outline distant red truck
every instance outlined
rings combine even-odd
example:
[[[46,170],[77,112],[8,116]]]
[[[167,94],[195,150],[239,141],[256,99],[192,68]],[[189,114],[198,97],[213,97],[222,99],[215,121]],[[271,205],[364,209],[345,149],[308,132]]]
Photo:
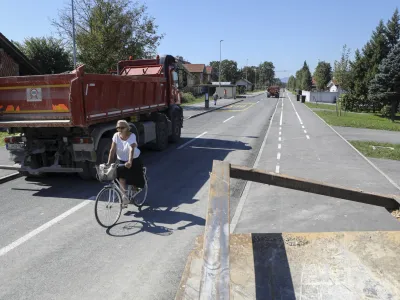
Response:
[[[152,144],[158,150],[166,149],[168,142],[179,142],[183,125],[183,111],[181,107],[181,94],[179,90],[179,72],[176,60],[173,56],[168,55],[160,58],[144,60],[128,60],[118,62],[116,74],[85,74],[85,66],[80,66],[73,73],[66,74],[10,77],[0,78],[0,127],[8,128],[12,133],[20,133],[20,136],[6,137],[5,144],[14,162],[22,166],[15,169],[24,174],[37,174],[49,172],[77,172],[81,177],[86,179],[95,177],[95,164],[106,162],[111,143],[111,138],[115,131],[115,124],[118,119],[125,119],[130,122],[132,130],[137,136],[139,145]],[[3,169],[14,169],[7,166],[0,166]]]
[[[279,98],[280,87],[278,86],[271,86],[267,88],[267,97],[272,97]]]

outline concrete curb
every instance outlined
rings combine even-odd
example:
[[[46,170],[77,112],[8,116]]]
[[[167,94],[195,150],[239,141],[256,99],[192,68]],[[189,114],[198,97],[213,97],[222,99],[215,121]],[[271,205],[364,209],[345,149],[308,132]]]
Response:
[[[200,116],[222,108],[225,107],[244,101],[244,98],[243,100],[239,100],[226,105],[221,106],[216,108],[211,109],[207,111],[205,111],[201,113],[190,116],[186,118],[183,119],[186,120]]]
[[[17,173],[13,173],[2,177],[0,177],[0,184],[3,183],[13,180],[17,178],[22,177],[22,175],[20,173],[16,172]]]

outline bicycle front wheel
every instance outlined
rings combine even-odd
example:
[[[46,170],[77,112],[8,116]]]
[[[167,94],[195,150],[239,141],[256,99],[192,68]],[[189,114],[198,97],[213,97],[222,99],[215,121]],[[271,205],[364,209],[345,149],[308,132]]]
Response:
[[[102,189],[99,193],[96,198],[95,207],[95,216],[98,223],[103,227],[107,228],[113,226],[119,219],[121,214],[122,208],[122,198],[120,194],[116,189],[111,186],[109,186]]]

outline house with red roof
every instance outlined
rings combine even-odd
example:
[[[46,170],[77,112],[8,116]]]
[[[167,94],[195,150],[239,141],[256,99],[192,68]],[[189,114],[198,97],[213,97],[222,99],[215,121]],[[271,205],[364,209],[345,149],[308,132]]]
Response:
[[[189,76],[188,81],[188,87],[191,87],[205,83],[206,83],[207,76],[206,72],[206,68],[205,64],[185,64],[183,65],[192,76]]]
[[[327,87],[328,87],[330,92],[337,92],[341,93],[344,92],[340,87],[336,80],[334,78],[328,83]]]
[[[16,46],[1,33],[0,34],[0,77],[17,76],[33,75],[37,75],[41,74],[40,70],[35,66],[32,63]]]

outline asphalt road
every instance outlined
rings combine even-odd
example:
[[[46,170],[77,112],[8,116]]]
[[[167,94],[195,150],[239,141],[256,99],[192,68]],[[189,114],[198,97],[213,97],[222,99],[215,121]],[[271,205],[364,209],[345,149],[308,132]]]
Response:
[[[309,109],[303,104],[299,102],[291,94],[291,99],[287,97],[280,100],[272,122],[266,145],[263,149],[257,168],[279,173],[306,178],[349,187],[361,189],[365,191],[399,195],[400,191],[396,188]],[[400,223],[383,208],[312,194],[295,191],[277,187],[253,183],[246,198],[245,192],[239,206],[244,208],[236,213],[237,225],[234,229],[234,233],[299,232],[350,231],[379,230],[400,230]]]
[[[133,206],[126,210],[119,223],[110,230],[106,230],[97,224],[94,217],[94,198],[102,185],[95,182],[84,182],[73,176],[54,176],[44,179],[28,180],[21,178],[0,185],[0,237],[0,276],[1,280],[0,299],[10,300],[17,299],[144,299],[170,300],[174,298],[187,257],[197,235],[203,234],[208,194],[208,180],[213,160],[227,160],[235,164],[253,166],[273,112],[278,99],[267,99],[263,94],[237,104],[184,122],[183,141],[162,152],[143,151],[143,159],[148,168],[149,184],[148,206],[139,211]],[[237,180],[232,182],[231,218],[235,212],[245,183]]]

